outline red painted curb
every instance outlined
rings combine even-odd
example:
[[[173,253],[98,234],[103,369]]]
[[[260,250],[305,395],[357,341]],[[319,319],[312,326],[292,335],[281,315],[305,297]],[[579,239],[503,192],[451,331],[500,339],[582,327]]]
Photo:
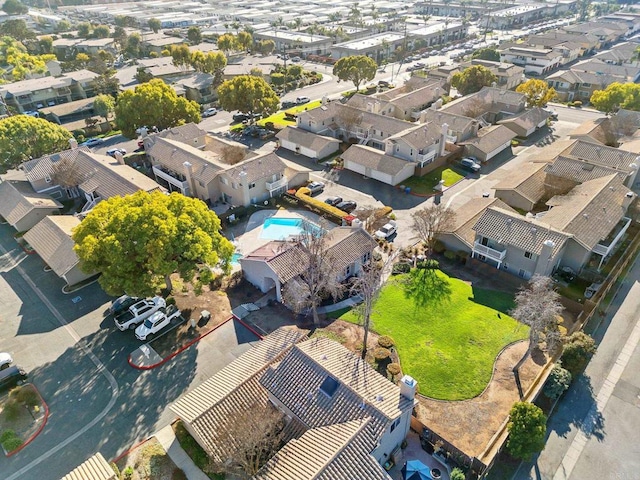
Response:
[[[110,463],[116,463],[131,452],[144,444],[153,438],[154,437],[150,437],[146,439],[139,442],[130,448],[126,450],[114,459],[109,462]]]
[[[149,366],[141,366],[133,364],[130,353],[127,360],[130,366],[133,368],[140,370],[149,370],[162,365],[196,343],[228,322],[233,319],[240,321],[240,323],[261,339],[263,338],[260,334],[236,317],[233,315],[212,329],[189,342],[157,363]]]
[[[38,429],[32,434],[30,438],[25,441],[21,446],[14,450],[6,454],[6,457],[10,457],[18,453],[28,445],[41,433],[45,426],[47,422],[49,414],[49,408],[41,395],[39,391],[34,384],[30,383],[31,387],[36,391],[45,410],[44,420]]]

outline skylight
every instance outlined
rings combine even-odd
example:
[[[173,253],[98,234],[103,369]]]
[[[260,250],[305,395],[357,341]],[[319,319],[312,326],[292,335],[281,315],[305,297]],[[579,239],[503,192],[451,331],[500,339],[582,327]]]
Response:
[[[339,382],[331,376],[327,376],[321,385],[320,390],[326,395],[331,398],[335,393],[339,386]]]

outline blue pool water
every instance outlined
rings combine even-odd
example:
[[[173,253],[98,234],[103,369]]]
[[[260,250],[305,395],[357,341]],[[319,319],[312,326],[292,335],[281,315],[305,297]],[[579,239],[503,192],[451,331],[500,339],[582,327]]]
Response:
[[[282,218],[270,218],[266,219],[263,225],[263,229],[260,235],[260,238],[274,240],[285,240],[292,236],[296,236],[302,234],[302,219],[296,218]]]
[[[237,253],[233,253],[231,261],[231,264],[239,264],[239,259],[243,257],[243,255],[239,253],[235,252]]]

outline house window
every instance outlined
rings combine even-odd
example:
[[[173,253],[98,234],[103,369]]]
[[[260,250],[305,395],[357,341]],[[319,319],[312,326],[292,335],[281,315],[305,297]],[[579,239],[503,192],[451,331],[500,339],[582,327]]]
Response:
[[[397,418],[391,425],[390,432],[393,432],[399,425],[401,421],[401,418]]]
[[[221,184],[222,183],[226,185],[228,185],[229,184],[228,179],[224,177],[220,177]]]
[[[366,252],[362,257],[362,264],[366,264],[371,258],[371,252]]]
[[[326,395],[330,398],[333,397],[339,386],[339,382],[334,378],[328,375],[323,382],[320,387],[320,391]]]
[[[256,185],[255,182],[253,182],[249,184],[249,189],[255,188]]]
[[[344,270],[344,275],[345,277],[349,277],[352,273],[352,265],[348,265]]]
[[[524,253],[525,258],[531,259],[533,256],[532,252],[526,251]]]
[[[413,156],[413,150],[411,147],[410,152],[410,156]]]

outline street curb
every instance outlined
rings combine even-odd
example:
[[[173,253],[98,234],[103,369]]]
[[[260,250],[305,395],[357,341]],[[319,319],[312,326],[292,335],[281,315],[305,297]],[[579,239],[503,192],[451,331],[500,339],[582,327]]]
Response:
[[[261,335],[243,321],[234,315],[232,315],[224,321],[207,332],[197,337],[162,359],[161,361],[155,364],[146,366],[141,366],[133,363],[130,353],[128,356],[127,361],[132,368],[139,370],[150,370],[160,366],[169,361],[205,337],[230,321],[235,319],[239,322],[252,333],[262,340],[263,336]]]
[[[20,447],[5,454],[6,457],[10,457],[18,453],[33,441],[42,431],[46,425],[49,415],[49,408],[41,395],[39,391],[33,383],[30,383],[31,386],[38,395],[43,406],[45,411],[44,414],[44,419],[41,425]]]

